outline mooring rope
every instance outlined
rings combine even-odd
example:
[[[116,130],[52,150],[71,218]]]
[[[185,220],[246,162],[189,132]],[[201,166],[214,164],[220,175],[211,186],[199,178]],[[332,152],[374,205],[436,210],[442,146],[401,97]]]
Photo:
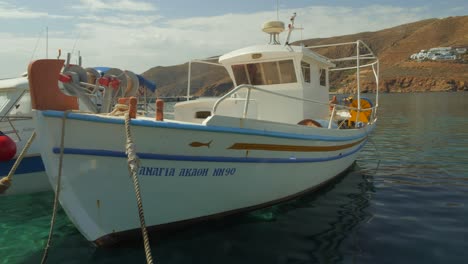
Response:
[[[139,165],[139,160],[135,150],[135,145],[132,140],[130,128],[130,116],[128,110],[125,114],[126,143],[126,151],[128,163],[128,167],[132,177],[135,192],[137,200],[138,210],[144,243],[144,247],[146,256],[147,263],[152,264],[153,262],[149,240],[147,231],[144,217],[144,213],[140,191],[139,183],[137,174]]]
[[[53,232],[59,201],[58,202],[60,192],[63,160],[64,148],[65,128],[65,124],[66,118],[69,112],[72,112],[72,110],[68,110],[64,112],[62,119],[61,138],[60,145],[60,149],[59,164],[57,180],[55,190],[55,194],[54,201],[53,210],[50,227],[49,234],[46,246],[44,249],[44,253],[42,258],[41,263],[42,264],[46,263],[48,256],[48,252],[52,240]]]
[[[127,111],[128,113],[129,107],[130,106],[123,104],[116,104],[112,112],[108,113],[108,115],[113,116],[124,116]]]
[[[36,136],[36,131],[33,131],[33,132],[21,152],[9,172],[8,175],[0,180],[0,194],[3,194],[11,185],[13,176],[22,160],[23,159]]]

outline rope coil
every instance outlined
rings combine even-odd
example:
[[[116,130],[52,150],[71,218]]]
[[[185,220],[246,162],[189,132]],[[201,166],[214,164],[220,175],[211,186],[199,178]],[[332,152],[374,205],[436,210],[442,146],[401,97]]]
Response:
[[[129,109],[129,105],[125,104],[116,104],[113,109],[112,112],[108,113],[109,116],[124,116],[126,112],[128,112],[130,108]]]

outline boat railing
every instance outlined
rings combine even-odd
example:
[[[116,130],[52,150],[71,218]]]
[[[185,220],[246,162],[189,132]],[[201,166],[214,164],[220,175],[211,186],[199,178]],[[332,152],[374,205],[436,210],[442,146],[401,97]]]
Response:
[[[366,112],[370,111],[370,119],[369,124],[373,123],[376,119],[375,114],[377,106],[375,106],[368,108],[358,108],[345,105],[336,104],[327,102],[323,102],[311,99],[297,97],[284,94],[260,88],[252,85],[247,84],[243,84],[236,87],[217,100],[214,104],[212,110],[212,115],[216,115],[216,111],[221,103],[228,98],[233,98],[234,93],[235,94],[241,90],[246,89],[247,93],[245,98],[234,97],[236,100],[240,100],[244,101],[244,106],[242,116],[242,118],[246,118],[248,113],[251,91],[253,90],[270,94],[281,97],[299,101],[306,102],[328,106],[332,107],[332,111],[330,115],[328,127],[331,130],[333,122],[336,118],[338,109],[350,111],[356,111],[359,118],[359,112]],[[358,127],[359,120],[358,117],[356,120],[352,120]],[[343,121],[337,126],[338,130],[344,123]]]
[[[330,69],[330,71],[335,71],[356,70],[356,95],[358,104],[358,108],[360,108],[361,96],[361,69],[364,68],[370,67],[373,73],[376,86],[375,91],[375,111],[373,111],[373,116],[375,116],[379,105],[379,61],[377,57],[372,50],[366,43],[361,40],[358,40],[353,42],[349,42],[309,46],[306,48],[313,50],[325,48],[344,46],[351,46],[351,47],[355,54],[339,58],[332,58],[328,59],[329,61],[337,64],[344,63],[350,63],[354,62],[355,64],[350,66],[348,65],[338,66],[335,68]]]
[[[0,118],[0,123],[5,122],[7,122],[11,128],[12,129],[11,132],[14,132],[19,141],[21,141],[22,140],[18,132],[19,130],[14,126],[13,122],[16,121],[26,120],[30,120],[33,118],[30,116],[22,116],[16,115],[12,116],[6,115]],[[4,131],[3,131],[3,132],[7,133]]]

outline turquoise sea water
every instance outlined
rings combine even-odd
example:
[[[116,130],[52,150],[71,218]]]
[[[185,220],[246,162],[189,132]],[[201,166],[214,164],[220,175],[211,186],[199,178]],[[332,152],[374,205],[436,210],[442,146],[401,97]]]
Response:
[[[468,93],[430,93],[424,94],[382,94],[379,123],[370,143],[365,147],[352,170],[337,182],[316,193],[306,195],[295,200],[257,211],[195,226],[175,233],[152,237],[152,250],[155,263],[467,263],[468,245]],[[0,263],[39,263],[48,234],[54,194],[47,192],[38,194],[7,197],[0,197]],[[48,263],[145,263],[144,249],[141,244],[126,245],[110,249],[97,249],[87,242],[70,222],[61,210],[57,222]]]

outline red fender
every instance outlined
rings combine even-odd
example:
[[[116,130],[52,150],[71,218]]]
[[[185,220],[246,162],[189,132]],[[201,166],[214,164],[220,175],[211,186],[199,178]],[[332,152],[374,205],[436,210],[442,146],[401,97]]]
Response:
[[[13,159],[16,154],[16,143],[9,137],[2,132],[0,130],[0,162],[4,162]]]

